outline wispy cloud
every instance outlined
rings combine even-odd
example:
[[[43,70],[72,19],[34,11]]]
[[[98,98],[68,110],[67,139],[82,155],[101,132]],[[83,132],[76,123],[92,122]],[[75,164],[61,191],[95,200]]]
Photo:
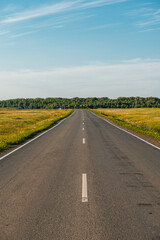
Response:
[[[51,5],[43,7],[38,8],[31,10],[15,13],[6,18],[1,21],[1,23],[11,23],[18,22],[35,18],[58,13],[66,11],[76,6],[77,1],[73,2],[64,2],[58,3]]]
[[[155,9],[148,7],[142,7],[144,8],[140,8],[132,10],[127,13],[128,16],[134,16],[132,17],[139,16],[145,16],[154,12],[152,11]]]
[[[90,14],[79,13],[75,14],[69,14],[65,16],[54,17],[40,21],[37,23],[28,24],[21,26],[17,26],[9,31],[0,31],[0,36],[8,34],[8,36],[7,36],[9,39],[22,37],[36,33],[43,29],[60,29],[64,28],[66,24],[74,21],[75,22],[80,20],[94,17],[96,15]]]
[[[69,1],[57,3],[51,5],[47,5],[42,7],[34,8],[36,9],[28,10],[24,11],[15,13],[8,16],[0,21],[0,23],[4,23],[6,24],[19,22],[45,16],[74,10],[80,10],[85,9],[98,7],[102,6],[115,4],[125,2],[129,0],[108,0],[90,1],[78,0],[76,1]]]
[[[85,3],[83,0],[81,6],[80,4],[78,8],[88,8],[99,7],[107,5],[111,5],[124,2],[129,1],[127,0],[98,0],[96,1],[88,1],[88,2],[86,1]]]
[[[38,32],[36,31],[29,31],[31,32],[27,32],[15,34],[10,35],[9,38],[14,38],[21,37],[32,34]]]
[[[98,1],[90,0],[77,0],[75,1],[71,0],[63,1],[56,3],[48,5],[40,6],[20,11],[20,9],[13,5],[9,5],[4,9],[0,19],[0,26],[1,28],[0,35],[7,36],[8,39],[22,37],[40,31],[40,29],[46,29],[63,28],[69,23],[91,18],[96,16],[94,14],[90,14],[87,10],[93,8],[97,8],[103,6],[112,5],[129,1],[127,0],[96,0]],[[99,29],[108,28],[116,24],[108,24],[106,25],[96,26],[89,30],[94,30]],[[38,19],[38,21],[35,20]]]
[[[5,8],[0,10],[0,12],[5,13],[9,13],[14,12],[18,10],[18,7],[17,6],[13,4],[9,4],[9,6],[8,4],[6,8],[5,6]]]
[[[0,36],[5,35],[9,33],[9,31],[0,31]]]
[[[5,42],[7,41],[3,42],[0,41],[0,47],[13,46],[15,45],[15,42]]]
[[[30,97],[37,97],[35,96],[44,97],[51,96],[55,97],[61,96],[65,97],[84,96],[107,96],[112,98],[122,96],[156,96],[160,97],[160,85],[159,81],[160,77],[160,59],[155,60],[149,59],[144,60],[140,59],[132,59],[126,61],[114,64],[99,64],[70,67],[61,67],[48,70],[43,70],[35,71],[30,69],[11,72],[0,72],[0,83],[2,87],[0,93],[1,98]],[[3,85],[1,82],[3,78]]]
[[[159,24],[158,25],[160,24],[160,8],[158,11],[154,11],[153,9],[153,12],[146,14],[143,15],[145,19],[142,21],[138,23],[137,24],[137,25],[142,26],[151,26]]]
[[[120,23],[110,23],[112,24],[108,24],[96,26],[89,28],[89,30],[95,30],[106,29],[114,27],[120,25]]]
[[[150,6],[151,7],[145,7],[130,11],[128,14],[128,15],[132,17],[136,17],[136,21],[135,25],[141,28],[140,32],[144,32],[153,31],[159,30],[160,26],[160,9],[155,8]]]
[[[138,31],[140,32],[146,32],[159,31],[160,30],[160,26],[159,28],[150,28],[143,30]]]
[[[32,26],[28,25],[24,26],[26,27],[23,26],[23,29],[26,28],[39,29],[48,27],[49,28],[58,28],[64,26],[66,24],[74,21],[75,22],[80,20],[94,17],[96,15],[90,14],[77,13],[75,14],[69,14],[65,16],[55,17],[50,18],[46,20],[44,20],[40,22],[32,24]]]
[[[155,3],[153,2],[146,2],[141,5],[147,6],[145,5],[149,6],[147,5],[153,5]]]

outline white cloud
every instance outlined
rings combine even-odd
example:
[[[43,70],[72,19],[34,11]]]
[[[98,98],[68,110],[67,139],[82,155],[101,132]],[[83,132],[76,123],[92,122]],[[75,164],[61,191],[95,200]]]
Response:
[[[0,31],[0,36],[5,35],[9,33],[9,31]]]
[[[139,32],[156,31],[158,31],[160,27],[160,9],[159,9],[152,7],[144,7],[134,10],[130,11],[127,15],[132,17],[136,17],[136,19],[137,23],[135,25],[143,29]]]
[[[57,3],[50,5],[45,6],[34,9],[15,13],[8,16],[0,21],[1,24],[6,23],[4,24],[11,23],[20,22],[22,21],[44,16],[51,15],[63,12],[81,9],[93,8],[108,5],[115,4],[128,1],[129,0],[106,0],[90,1],[79,0],[75,1],[69,1]]]
[[[79,7],[84,8],[101,7],[100,6],[110,5],[124,2],[129,1],[127,0],[98,0],[96,1],[89,1],[81,4]]]
[[[18,7],[17,6],[13,4],[9,4],[9,6],[8,4],[6,8],[5,6],[5,8],[0,10],[2,13],[8,12],[7,13],[16,11],[17,9],[18,11]]]
[[[160,28],[147,28],[149,29],[145,29],[138,32],[147,32],[156,31],[160,30]]]
[[[58,97],[58,96],[65,97],[69,97],[80,96],[84,97],[89,96],[107,96],[113,98],[121,96],[156,96],[160,97],[160,60],[146,60],[134,59],[134,60],[122,62],[118,64],[111,64],[91,65],[72,67],[53,68],[49,70],[43,71],[23,70],[15,72],[0,72],[0,77],[1,91],[0,95],[1,99],[21,97],[45,97],[49,96]]]
[[[120,23],[110,23],[112,24],[108,24],[96,26],[89,28],[89,30],[95,30],[106,29],[114,27],[120,25]]]
[[[32,26],[28,25],[30,26],[25,26],[25,28],[31,28],[35,29],[46,28],[46,27],[51,28],[61,27],[65,25],[66,23],[73,22],[83,19],[91,18],[95,16],[96,15],[91,14],[87,14],[89,15],[82,13],[77,13],[75,14],[70,14],[66,16],[56,17],[50,18],[46,20],[42,21],[44,22],[39,22],[36,24],[32,24]],[[23,28],[24,30],[24,27]]]
[[[36,31],[29,31],[31,32],[27,32],[15,34],[10,35],[9,38],[14,38],[21,37],[32,34],[38,32]]]
[[[12,23],[27,20],[35,18],[44,16],[61,12],[65,11],[69,9],[75,5],[76,4],[76,0],[75,2],[66,2],[58,3],[48,6],[38,8],[33,10],[25,11],[13,14],[14,15],[11,15],[5,19],[0,22],[2,23]]]
[[[0,43],[0,47],[13,46],[15,45],[15,42],[11,42],[5,41],[6,42],[2,41]]]
[[[90,0],[77,0],[75,1],[71,0],[67,0],[56,3],[39,7],[32,9],[21,10],[12,5],[7,5],[9,6],[2,10],[3,13],[0,18],[0,26],[1,30],[0,32],[0,36],[4,35],[7,39],[22,37],[26,35],[35,33],[35,31],[39,31],[39,29],[43,29],[50,28],[48,29],[59,28],[64,28],[67,23],[73,22],[88,18],[95,17],[95,15],[87,13],[83,10],[109,5],[121,3],[128,1],[129,0],[100,0],[96,1]],[[97,27],[95,28],[108,28],[110,24]],[[36,21],[31,22],[26,20],[33,20],[40,17],[44,17]],[[18,24],[25,21],[22,26]]]

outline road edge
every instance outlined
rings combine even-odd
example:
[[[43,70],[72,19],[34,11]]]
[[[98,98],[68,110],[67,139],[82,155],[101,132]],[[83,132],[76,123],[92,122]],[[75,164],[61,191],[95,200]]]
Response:
[[[42,136],[48,132],[59,126],[60,124],[71,117],[75,113],[75,109],[71,114],[66,117],[65,117],[59,121],[55,123],[55,125],[46,130],[45,130],[41,133],[36,136],[30,140],[26,142],[18,147],[17,147],[13,150],[12,150],[5,154],[4,152],[0,152],[2,153],[2,156],[0,157],[0,161],[2,160],[13,153],[24,147],[35,140]],[[4,156],[3,154],[4,153]]]
[[[102,117],[93,112],[89,110],[87,111],[89,111],[94,115],[99,118],[105,121],[111,125],[123,131],[124,132],[125,132],[133,136],[142,141],[155,148],[159,150],[160,150],[160,147],[157,146],[144,139],[142,137],[136,136],[139,134],[133,131],[131,133],[128,128],[128,130],[125,129],[121,126],[117,124],[117,125],[112,122],[108,120],[104,117]]]

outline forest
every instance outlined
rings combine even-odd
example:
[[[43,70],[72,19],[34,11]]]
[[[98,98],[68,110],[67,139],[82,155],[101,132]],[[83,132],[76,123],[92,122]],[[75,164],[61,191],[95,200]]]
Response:
[[[93,97],[83,98],[76,97],[72,98],[22,98],[3,100],[0,101],[0,108],[6,108],[27,109],[70,109],[89,108],[94,109],[101,108],[160,108],[160,98],[154,97],[120,97],[116,99],[111,99],[107,97],[100,97],[102,98]]]

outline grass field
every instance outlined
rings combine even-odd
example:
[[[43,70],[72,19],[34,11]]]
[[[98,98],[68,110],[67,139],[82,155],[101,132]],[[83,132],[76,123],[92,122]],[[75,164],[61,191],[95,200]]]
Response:
[[[59,120],[69,115],[73,110],[25,110],[5,109],[0,109],[0,151],[2,151],[19,143],[32,136],[38,132],[48,128],[58,121]]]
[[[138,133],[144,134],[146,135],[154,138],[160,142],[160,109],[158,108],[136,108],[132,109],[97,109],[92,111],[94,112],[101,116],[105,117],[114,122],[122,126],[132,130]]]

